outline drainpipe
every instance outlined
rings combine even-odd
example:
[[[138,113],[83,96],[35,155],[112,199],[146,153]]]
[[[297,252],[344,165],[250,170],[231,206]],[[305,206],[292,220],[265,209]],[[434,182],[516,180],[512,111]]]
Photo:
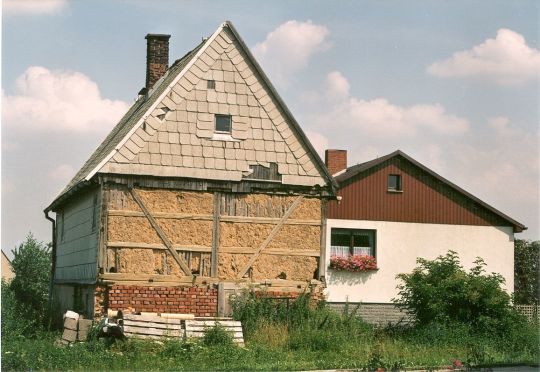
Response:
[[[56,221],[48,215],[49,211],[45,209],[44,213],[47,220],[51,221],[52,225],[52,257],[51,276],[49,286],[49,305],[51,308],[52,304],[52,301],[53,285],[55,273],[56,261],[56,250],[57,246],[56,237]]]

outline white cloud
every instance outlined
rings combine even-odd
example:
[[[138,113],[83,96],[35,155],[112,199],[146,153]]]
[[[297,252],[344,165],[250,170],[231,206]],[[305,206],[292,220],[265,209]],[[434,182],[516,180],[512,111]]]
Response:
[[[263,66],[272,76],[276,80],[281,83],[285,83],[287,77],[307,65],[310,57],[315,53],[328,49],[329,45],[325,40],[329,30],[324,26],[313,24],[311,21],[301,22],[294,20],[290,20],[276,28],[275,30],[269,33],[264,41],[255,45],[253,49],[253,53]]]
[[[329,148],[328,144],[329,144],[328,138],[321,134],[317,132],[311,131],[307,130],[309,131],[305,131],[305,133],[311,143],[318,154],[322,157],[325,151],[325,150]]]
[[[386,99],[382,98],[367,100],[352,97],[333,107],[329,114],[323,116],[323,120],[337,127],[344,128],[360,135],[381,138],[400,138],[417,136],[420,132],[424,135],[431,133],[439,135],[461,135],[469,130],[469,124],[466,119],[447,113],[444,107],[439,104],[425,104],[406,107],[393,104]]]
[[[333,71],[328,74],[326,79],[327,81],[328,88],[327,92],[327,96],[331,99],[342,99],[348,97],[349,93],[350,85],[346,78],[338,71]]]
[[[319,100],[312,105],[309,116],[304,120],[312,125],[312,130],[309,134],[309,139],[325,138],[325,147],[348,149],[349,166],[379,157],[400,149],[431,169],[493,206],[534,229],[538,222],[540,163],[539,149],[540,137],[538,130],[526,129],[526,125],[514,122],[507,116],[490,117],[484,122],[476,122],[474,126],[467,119],[451,114],[440,104],[419,104],[405,107],[390,102],[384,98],[369,100],[348,96],[337,102]],[[330,89],[333,79],[328,77],[326,89]]]
[[[75,169],[71,166],[67,164],[61,164],[53,169],[47,174],[50,179],[56,181],[66,182],[70,180],[75,174]]]
[[[471,49],[454,53],[451,58],[431,64],[427,69],[428,73],[443,78],[458,78],[477,77],[492,80],[500,84],[520,84],[531,80],[540,78],[540,51],[528,46],[522,35],[509,29],[499,29],[495,39],[489,39]]]
[[[368,137],[387,140],[393,138],[412,138],[420,133],[425,136],[431,134],[449,136],[457,136],[466,133],[469,129],[469,123],[467,119],[447,113],[445,108],[439,104],[419,104],[407,107],[396,105],[383,98],[367,100],[349,96],[350,85],[346,78],[337,70],[327,74],[326,85],[327,96],[332,98],[323,113],[319,113],[314,120],[319,126],[323,127],[329,124],[334,128],[342,128],[349,138],[356,136],[364,138]]]
[[[67,7],[67,0],[3,0],[2,5],[2,9],[3,13],[8,14],[53,14],[59,12]]]
[[[24,74],[17,78],[14,95],[7,95],[2,90],[2,119],[5,125],[20,130],[55,131],[99,132],[107,132],[127,110],[128,104],[122,101],[105,99],[101,97],[97,84],[80,72],[51,71],[43,67],[34,66],[27,69]]]
[[[389,153],[397,149],[410,152],[412,156],[418,156],[436,169],[444,169],[447,163],[446,144],[461,141],[471,130],[469,120],[449,113],[441,104],[418,104],[410,106],[403,106],[392,103],[384,98],[368,100],[350,96],[349,91],[350,85],[346,78],[338,71],[334,71],[327,75],[325,91],[335,99],[313,102],[309,117],[305,120],[313,125],[309,138],[324,138],[326,147],[341,148],[350,150],[349,156],[350,164],[366,161]]]

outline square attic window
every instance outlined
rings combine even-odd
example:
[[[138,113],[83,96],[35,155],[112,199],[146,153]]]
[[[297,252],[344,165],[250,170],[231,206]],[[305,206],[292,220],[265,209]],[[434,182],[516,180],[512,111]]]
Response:
[[[215,80],[207,80],[207,89],[215,89]]]
[[[226,133],[231,134],[232,124],[231,116],[229,115],[215,115],[215,132],[220,133]]]

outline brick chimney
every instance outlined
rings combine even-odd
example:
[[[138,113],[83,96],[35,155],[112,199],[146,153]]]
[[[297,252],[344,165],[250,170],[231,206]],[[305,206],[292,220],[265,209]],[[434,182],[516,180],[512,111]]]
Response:
[[[329,171],[329,173],[333,175],[347,168],[347,150],[327,149],[325,152],[325,163]]]
[[[156,82],[164,75],[168,68],[169,58],[169,41],[170,35],[162,34],[147,34],[145,38],[147,41],[147,52],[146,75],[146,88],[151,89]]]

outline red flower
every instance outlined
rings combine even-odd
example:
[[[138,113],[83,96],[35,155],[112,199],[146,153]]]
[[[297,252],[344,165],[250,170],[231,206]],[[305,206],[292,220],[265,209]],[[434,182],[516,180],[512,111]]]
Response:
[[[361,255],[351,255],[353,256],[344,257],[332,256],[330,259],[330,269],[357,272],[372,270],[377,270],[377,265],[375,257],[371,256]]]

